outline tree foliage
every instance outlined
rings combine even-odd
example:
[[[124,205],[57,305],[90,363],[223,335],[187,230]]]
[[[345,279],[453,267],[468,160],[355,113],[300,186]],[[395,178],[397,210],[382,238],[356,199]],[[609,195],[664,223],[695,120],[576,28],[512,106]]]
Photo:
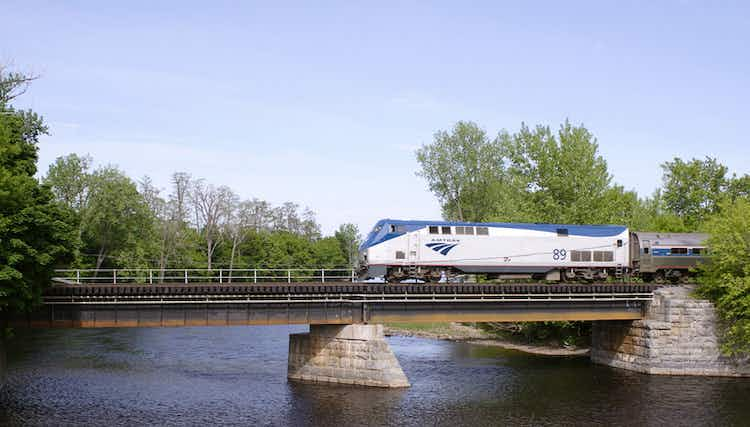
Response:
[[[215,186],[184,172],[173,173],[170,192],[164,196],[149,177],[143,177],[137,184],[117,168],[110,166],[92,168],[93,158],[71,154],[57,159],[50,167],[43,181],[50,186],[60,204],[68,207],[80,221],[79,234],[82,244],[75,266],[82,267],[100,267],[115,268],[128,267],[157,268],[162,278],[167,268],[295,268],[300,267],[323,268],[346,268],[356,256],[356,249],[347,248],[341,243],[345,235],[321,239],[320,228],[312,211],[289,201],[277,206],[258,199],[242,200],[228,187]],[[358,245],[356,227],[348,225],[340,229],[348,232],[349,244]]]
[[[727,168],[711,157],[704,160],[693,159],[686,162],[679,158],[675,158],[672,162],[665,162],[662,166],[663,171],[664,201],[668,209],[693,228],[703,221],[707,216],[716,212],[720,201],[723,196],[728,184],[726,176]]]
[[[54,202],[53,195],[48,187],[40,185],[35,178],[39,137],[48,131],[42,118],[31,111],[18,111],[9,106],[10,101],[25,91],[28,84],[34,78],[18,73],[10,73],[0,65],[0,310],[27,311],[37,300],[42,290],[49,285],[54,268],[71,260],[71,248],[75,246],[74,219],[70,212]]]
[[[726,200],[719,204],[719,213],[712,216],[704,226],[710,235],[708,242],[711,252],[711,262],[701,267],[699,294],[715,302],[725,325],[724,341],[721,348],[727,355],[750,355],[750,201],[746,198],[739,198],[734,201]]]
[[[430,189],[438,198],[441,203],[444,216],[450,219],[476,221],[489,215],[492,204],[484,198],[496,194],[491,188],[503,179],[499,147],[495,141],[489,139],[485,131],[473,122],[458,122],[450,132],[440,131],[435,133],[433,143],[420,148],[416,154],[422,169],[418,174],[426,180]]]
[[[421,168],[418,174],[426,179],[429,187],[440,201],[445,218],[474,221],[597,223],[630,223],[636,219],[635,215],[641,203],[636,194],[612,183],[606,162],[599,153],[596,138],[583,125],[575,126],[566,120],[555,133],[547,126],[530,127],[524,124],[516,134],[502,131],[492,140],[479,126],[471,122],[458,122],[450,132],[440,131],[435,134],[433,143],[422,147],[416,153]]]

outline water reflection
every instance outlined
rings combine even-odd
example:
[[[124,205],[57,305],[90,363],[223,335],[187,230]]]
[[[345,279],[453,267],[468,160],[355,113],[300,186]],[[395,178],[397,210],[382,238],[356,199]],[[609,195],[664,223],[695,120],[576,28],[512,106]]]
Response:
[[[306,327],[220,327],[196,328],[65,330],[40,330],[19,338],[9,350],[8,384],[0,396],[0,425],[57,425],[61,424],[112,425],[156,424],[165,425],[246,424],[271,425],[563,425],[746,425],[750,420],[750,381],[742,379],[649,376],[592,365],[586,357],[565,357],[533,356],[491,347],[414,338],[393,337],[389,340],[413,386],[408,389],[387,390],[354,387],[291,383],[285,380],[288,334],[303,331]]]

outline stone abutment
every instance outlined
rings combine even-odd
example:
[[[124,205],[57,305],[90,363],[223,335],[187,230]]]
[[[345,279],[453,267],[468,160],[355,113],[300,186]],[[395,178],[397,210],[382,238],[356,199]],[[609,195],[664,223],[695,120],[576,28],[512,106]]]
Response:
[[[746,359],[729,358],[720,353],[720,341],[716,311],[711,302],[693,298],[689,294],[695,289],[689,286],[660,288],[656,290],[653,301],[646,307],[643,320],[632,321],[594,321],[592,329],[591,359],[594,363],[651,374],[672,375],[729,376],[750,376],[750,362]]]

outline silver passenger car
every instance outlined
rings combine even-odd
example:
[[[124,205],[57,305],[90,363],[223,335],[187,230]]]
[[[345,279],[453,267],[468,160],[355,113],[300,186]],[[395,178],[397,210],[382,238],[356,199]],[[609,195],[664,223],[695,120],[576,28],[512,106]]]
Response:
[[[686,280],[694,267],[707,260],[707,248],[705,243],[709,236],[704,233],[672,233],[632,232],[631,237],[631,260],[634,273],[638,274],[646,281],[675,281]]]

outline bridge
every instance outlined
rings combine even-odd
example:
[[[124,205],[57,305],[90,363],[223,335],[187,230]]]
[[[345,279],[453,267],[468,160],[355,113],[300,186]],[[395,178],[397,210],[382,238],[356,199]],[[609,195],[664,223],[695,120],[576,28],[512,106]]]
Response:
[[[60,270],[54,280],[56,284],[44,293],[41,309],[25,318],[15,320],[15,324],[36,327],[130,327],[299,324],[375,324],[393,322],[493,322],[583,320],[632,320],[641,318],[643,305],[653,298],[654,286],[641,284],[489,284],[356,283],[352,270],[287,269],[223,270],[178,270],[160,271],[132,270]]]
[[[54,279],[54,285],[44,292],[40,309],[26,316],[11,319],[11,326],[42,328],[82,328],[310,324],[310,333],[290,335],[288,377],[296,380],[384,387],[407,387],[409,382],[384,337],[382,324],[390,322],[498,322],[575,320],[598,321],[630,321],[643,318],[648,303],[654,299],[655,285],[610,283],[588,284],[489,284],[471,283],[441,284],[409,283],[358,283],[352,270],[302,269],[205,270],[196,269],[162,270],[118,269],[114,270],[59,270]]]

